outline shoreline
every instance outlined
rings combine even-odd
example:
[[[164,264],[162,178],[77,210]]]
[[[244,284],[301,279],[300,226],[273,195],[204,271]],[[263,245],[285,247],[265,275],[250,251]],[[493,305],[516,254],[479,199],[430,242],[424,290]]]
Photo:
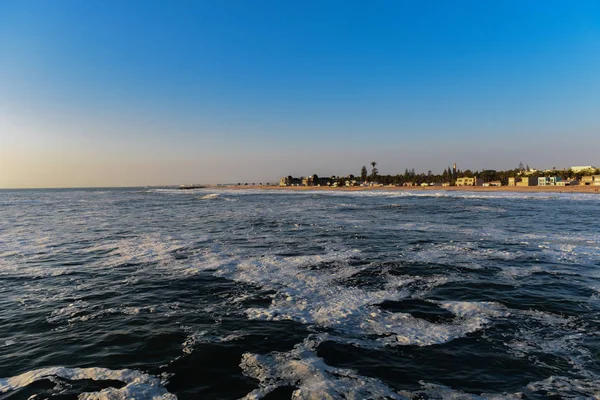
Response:
[[[364,187],[360,186],[346,187],[306,186],[252,186],[236,185],[225,187],[206,187],[212,189],[255,190],[311,191],[347,191],[351,192],[358,191],[413,191],[417,192],[426,191],[430,191],[434,192],[445,191],[476,192],[506,192],[529,193],[581,193],[600,194],[600,186],[530,186],[526,187],[512,186],[489,187],[477,186],[458,186],[442,187],[438,186],[428,187],[422,187],[418,186],[412,187],[393,186],[375,187]]]

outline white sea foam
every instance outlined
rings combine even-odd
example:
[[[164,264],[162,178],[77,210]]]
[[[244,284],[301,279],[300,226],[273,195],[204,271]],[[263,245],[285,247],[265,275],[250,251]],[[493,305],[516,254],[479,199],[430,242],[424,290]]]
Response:
[[[235,332],[224,335],[209,331],[211,330],[194,331],[189,327],[182,327],[185,331],[189,333],[182,345],[182,351],[183,355],[190,355],[198,344],[207,343],[222,343],[239,340],[246,335],[242,332]]]
[[[103,267],[108,267],[126,264],[143,263],[155,263],[164,264],[174,261],[174,253],[185,248],[183,241],[170,236],[163,236],[156,234],[150,234],[126,239],[116,240],[105,240],[101,243],[97,245],[85,248],[81,253],[88,254],[98,252],[106,253],[103,257],[101,263]]]
[[[187,336],[185,340],[182,344],[182,353],[185,355],[190,355],[193,351],[194,347],[200,342],[204,342],[204,338],[208,332],[205,331],[196,331],[191,334]]]
[[[24,277],[37,279],[41,278],[56,277],[73,273],[73,267],[52,266],[44,264],[46,258],[50,256],[61,256],[61,250],[55,249],[53,244],[48,237],[22,239],[17,237],[9,237],[4,240],[0,240],[0,277],[4,276],[9,277],[16,277],[20,278]]]
[[[349,399],[378,398],[403,399],[407,398],[395,392],[377,379],[361,376],[354,370],[331,367],[316,355],[316,348],[323,339],[311,336],[288,352],[274,352],[267,355],[259,355],[248,353],[244,353],[240,366],[244,374],[259,381],[259,388],[246,395],[243,399],[260,399],[279,387],[293,387],[294,391],[292,395],[292,399],[331,399],[344,398]]]
[[[416,398],[423,398],[431,400],[444,400],[448,399],[457,400],[515,400],[522,399],[523,397],[522,393],[509,394],[505,393],[500,394],[496,393],[490,393],[474,394],[466,393],[462,391],[453,389],[447,386],[420,381],[422,389],[411,392],[406,392],[411,399]]]
[[[80,368],[50,367],[31,371],[15,376],[7,378],[0,378],[0,393],[5,393],[25,387],[37,381],[45,379],[60,378],[71,380],[118,381],[125,383],[125,386],[119,389],[110,387],[97,392],[90,392],[82,393],[77,397],[82,400],[107,400],[130,399],[175,400],[176,396],[168,392],[159,378],[134,370],[114,370],[103,368]]]
[[[514,279],[518,279],[532,275],[538,273],[546,271],[542,266],[536,265],[534,266],[518,266],[520,267],[512,266],[502,266],[501,276],[504,278]]]
[[[204,200],[218,199],[220,195],[219,193],[209,193],[211,194],[207,194],[199,198],[199,199]]]
[[[573,400],[578,399],[600,399],[600,380],[596,379],[595,381],[589,380],[577,379],[560,376],[553,376],[541,381],[531,383],[527,385],[527,390],[551,397],[557,397],[563,399],[569,399]]]
[[[52,323],[56,323],[64,320],[68,320],[72,318],[77,315],[87,311],[90,307],[89,303],[80,300],[63,307],[52,311],[51,315],[46,318],[48,322]]]
[[[279,387],[289,387],[294,390],[291,397],[295,399],[333,399],[342,398],[351,399],[374,398],[405,399],[424,398],[433,399],[478,400],[514,400],[523,398],[522,393],[493,393],[471,394],[445,386],[420,381],[422,388],[412,391],[395,391],[384,383],[377,379],[360,375],[355,370],[333,367],[327,364],[317,356],[317,348],[323,341],[333,339],[329,335],[311,335],[288,352],[273,352],[266,355],[261,355],[246,353],[242,356],[240,366],[245,375],[258,380],[259,387],[246,395],[243,399],[261,399]]]
[[[387,313],[384,318],[372,319],[368,319],[366,324],[361,325],[365,333],[374,333],[387,336],[377,340],[387,345],[396,346],[410,345],[425,346],[446,343],[457,338],[463,337],[469,333],[475,332],[485,327],[489,322],[488,318],[480,317],[475,317],[463,320],[459,322],[445,324],[443,323],[433,323],[422,319],[416,318],[409,314],[399,313]]]
[[[521,237],[514,237],[510,241],[501,237],[503,233],[494,231],[489,238],[495,241],[508,241],[515,244],[508,249],[496,249],[483,247],[480,241],[469,241],[425,244],[406,250],[403,255],[403,260],[411,262],[430,264],[458,266],[475,270],[491,266],[500,269],[499,275],[503,278],[516,279],[542,272],[554,275],[583,276],[595,279],[600,278],[600,270],[596,268],[600,255],[600,243],[589,237],[585,238],[586,243],[592,243],[596,245],[582,245],[577,243],[584,239],[572,239],[571,244],[562,238],[560,243],[553,239],[540,242],[535,238],[533,243],[520,243]],[[525,262],[518,267],[503,261]],[[531,246],[537,243],[537,249],[533,250]],[[535,265],[529,265],[533,261],[540,262]],[[550,263],[555,265],[546,265]]]
[[[416,318],[409,314],[397,313],[386,313],[385,317],[377,319],[376,328],[372,330],[379,334],[392,335],[378,340],[389,345],[415,345],[424,346],[444,343],[482,329],[491,323],[494,319],[508,317],[510,314],[507,309],[499,304],[490,302],[460,302],[443,302],[438,304],[441,308],[446,309],[456,315],[459,319],[449,323],[434,323]],[[367,319],[366,324],[373,324],[372,320]]]
[[[425,190],[421,191],[417,190],[393,191],[386,190],[366,191],[329,191],[307,190],[299,191],[291,190],[265,190],[242,189],[238,190],[224,189],[222,191],[229,194],[241,196],[246,195],[281,195],[312,196],[316,195],[320,196],[343,197],[364,197],[409,198],[430,198],[428,197],[439,198],[478,199],[536,200],[563,201],[600,201],[600,196],[593,193],[547,193],[541,192],[537,193],[507,192],[453,191],[443,190],[435,191]]]
[[[36,279],[42,278],[57,277],[74,273],[72,268],[63,267],[39,266],[41,267],[31,266],[22,267],[22,265],[12,264],[7,262],[0,266],[0,276],[20,277],[24,277]]]
[[[513,333],[511,339],[505,343],[511,355],[521,358],[528,358],[532,363],[547,367],[543,361],[539,361],[537,355],[541,353],[549,354],[562,359],[571,366],[572,371],[577,373],[582,377],[586,377],[591,381],[600,381],[600,377],[593,373],[594,366],[597,362],[597,358],[585,343],[590,334],[586,327],[578,326],[577,320],[573,317],[566,318],[555,314],[533,310],[511,310],[511,315],[515,320],[515,324],[519,327],[517,331]]]
[[[165,267],[174,264],[182,264],[183,260],[179,260],[174,256],[179,252],[186,252],[189,256],[193,256],[193,251],[188,249],[189,241],[182,238],[152,233],[124,239],[103,239],[94,245],[72,249],[60,246],[45,237],[25,240],[10,238],[0,248],[0,277],[4,276],[35,279],[57,277],[70,274],[91,272],[95,274],[114,272],[103,268],[132,264],[155,264],[155,267]],[[61,258],[70,259],[76,258],[85,262],[73,266],[53,265],[45,260]],[[194,242],[198,243],[208,238],[204,235],[193,237]]]
[[[489,212],[500,213],[506,213],[507,211],[506,209],[501,207],[483,206],[472,206],[467,208],[468,211],[482,212],[491,213]]]
[[[530,383],[519,392],[511,393],[467,393],[447,386],[420,381],[421,388],[413,391],[404,390],[396,392],[384,383],[376,379],[362,376],[353,370],[333,367],[326,364],[317,354],[317,348],[324,341],[334,339],[327,334],[311,335],[289,352],[274,352],[264,355],[244,353],[240,365],[245,375],[258,380],[259,387],[246,395],[243,399],[261,399],[281,386],[293,388],[292,399],[377,398],[408,399],[422,398],[443,400],[447,399],[462,400],[512,400],[523,399],[526,394],[532,395],[553,396],[568,399],[600,399],[600,381],[592,377],[588,379],[581,379],[553,376],[541,381]],[[480,306],[496,313],[498,307],[489,304]],[[465,309],[464,305],[452,304],[460,310]],[[473,307],[469,306],[466,308],[470,314]]]
[[[491,318],[509,317],[511,314],[509,310],[504,306],[495,302],[477,302],[455,301],[449,301],[445,302],[442,302],[438,305],[459,317],[469,319],[474,318],[493,317]]]
[[[359,252],[353,250],[328,253],[317,256],[283,257],[267,256],[251,259],[231,257],[220,260],[216,254],[210,262],[202,262],[200,267],[186,271],[191,274],[201,268],[213,269],[215,275],[239,282],[252,284],[266,290],[276,291],[268,307],[254,307],[246,309],[246,315],[251,319],[274,321],[291,320],[310,325],[325,327],[350,335],[355,339],[368,335],[378,335],[378,340],[370,345],[409,345],[426,346],[443,343],[484,328],[497,315],[491,312],[492,306],[481,303],[478,308],[474,305],[469,316],[465,314],[452,323],[435,323],[414,317],[410,314],[383,310],[378,307],[381,302],[399,300],[409,295],[406,285],[414,282],[416,278],[406,277],[390,277],[382,288],[375,289],[347,286],[347,279],[365,268],[352,266],[346,261],[361,256]],[[438,279],[446,283],[449,277],[429,277],[432,288]]]
[[[134,285],[138,283],[140,279],[134,276],[129,276],[125,278],[119,283],[121,283],[125,285]]]
[[[161,313],[166,316],[171,315],[179,309],[179,303],[175,302],[158,305],[151,305],[135,307],[133,306],[123,306],[104,308],[98,305],[91,305],[87,302],[83,301],[78,301],[53,311],[46,319],[49,323],[58,324],[66,323],[70,325],[79,322],[84,322],[101,318],[106,316],[119,314],[126,315],[131,315]]]
[[[564,265],[558,272],[569,274],[581,274],[595,278],[600,278],[600,274],[596,268],[600,259],[600,242],[595,242],[596,246],[584,245],[569,243],[558,243],[552,242],[552,244],[542,245],[541,250],[541,256],[547,261]],[[582,266],[590,267],[593,269],[587,272],[580,268]],[[575,267],[573,271],[570,271],[571,267]],[[556,270],[556,267],[552,270]]]
[[[525,253],[521,251],[508,251],[485,248],[481,248],[480,244],[476,242],[451,242],[439,244],[434,243],[416,247],[404,253],[404,260],[414,262],[433,264],[452,265],[464,267],[472,269],[479,269],[488,264],[490,260],[496,259],[505,260],[514,260],[520,258],[526,257]]]
[[[343,329],[349,328],[349,322],[355,318],[360,318],[370,311],[368,307],[386,300],[399,299],[407,294],[396,287],[380,290],[367,290],[345,286],[340,282],[362,269],[352,267],[345,263],[338,265],[330,265],[323,269],[313,271],[310,267],[326,262],[339,262],[359,254],[354,251],[349,251],[316,256],[286,257],[265,256],[251,261],[239,260],[219,266],[215,272],[216,275],[237,281],[256,285],[266,289],[276,290],[277,292],[268,308],[250,308],[246,312],[250,318],[268,320],[293,320],[308,324],[313,324]]]

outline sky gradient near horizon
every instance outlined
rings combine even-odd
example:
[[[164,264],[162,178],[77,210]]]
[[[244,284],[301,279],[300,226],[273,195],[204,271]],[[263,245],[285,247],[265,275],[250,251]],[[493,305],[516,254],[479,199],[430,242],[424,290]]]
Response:
[[[191,183],[264,182],[281,176],[358,174],[361,167],[376,159],[381,174],[402,173],[405,168],[439,172],[456,161],[461,169],[514,169],[520,161],[538,168],[600,165],[600,1],[591,1],[289,1],[159,1],[67,0],[53,1],[7,0],[0,2],[0,188],[23,187],[124,186]]]

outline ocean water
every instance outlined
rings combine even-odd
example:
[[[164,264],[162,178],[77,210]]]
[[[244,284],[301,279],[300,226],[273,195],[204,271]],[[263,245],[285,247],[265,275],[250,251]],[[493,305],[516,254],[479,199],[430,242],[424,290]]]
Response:
[[[589,194],[543,194],[447,192],[316,192],[141,189],[97,189],[89,190],[0,190],[0,399],[328,399],[446,399],[493,399],[600,398],[600,196]]]

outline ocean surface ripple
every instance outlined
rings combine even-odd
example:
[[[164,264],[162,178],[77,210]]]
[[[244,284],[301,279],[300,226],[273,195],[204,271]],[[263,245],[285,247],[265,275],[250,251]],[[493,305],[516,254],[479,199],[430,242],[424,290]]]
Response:
[[[290,399],[361,398],[416,399],[579,399],[600,398],[600,197],[592,194],[472,192],[301,192],[257,190],[85,189],[76,190],[0,190],[0,399]]]

